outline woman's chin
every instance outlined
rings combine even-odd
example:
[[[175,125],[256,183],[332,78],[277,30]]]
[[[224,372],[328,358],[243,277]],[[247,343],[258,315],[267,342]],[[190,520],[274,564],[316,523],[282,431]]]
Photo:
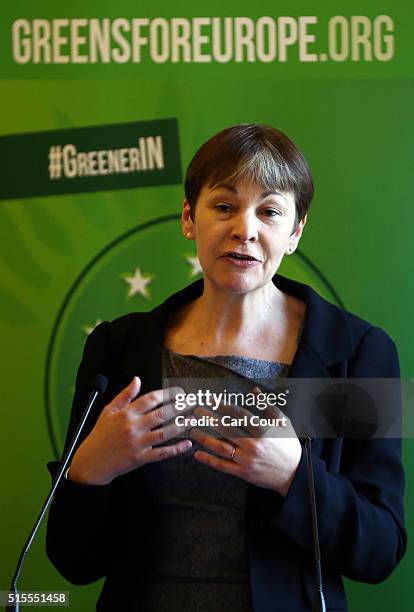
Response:
[[[213,285],[218,289],[222,291],[227,292],[230,294],[243,294],[248,293],[257,289],[263,285],[263,283],[260,283],[256,280],[251,278],[247,278],[240,275],[235,276],[237,275],[223,279],[213,281]]]

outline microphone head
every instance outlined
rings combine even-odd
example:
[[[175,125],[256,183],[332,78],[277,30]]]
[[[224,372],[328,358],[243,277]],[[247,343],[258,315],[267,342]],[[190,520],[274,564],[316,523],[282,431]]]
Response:
[[[99,394],[103,394],[105,392],[108,385],[108,378],[105,376],[101,374],[96,374],[96,375],[93,382],[93,389],[97,391]]]

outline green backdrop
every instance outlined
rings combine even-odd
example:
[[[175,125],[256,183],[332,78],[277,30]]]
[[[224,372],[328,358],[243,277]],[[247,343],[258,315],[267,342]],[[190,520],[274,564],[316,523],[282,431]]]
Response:
[[[136,309],[148,309],[196,276],[191,245],[180,237],[178,215],[183,197],[179,176],[198,146],[214,132],[237,122],[269,123],[285,131],[303,150],[315,175],[316,191],[299,253],[285,263],[283,272],[311,284],[330,299],[385,329],[398,344],[403,377],[414,376],[412,317],[414,291],[411,237],[414,215],[411,203],[413,164],[413,6],[400,0],[390,3],[367,0],[331,3],[326,0],[251,4],[243,0],[224,3],[211,0],[204,9],[186,0],[152,2],[79,0],[64,3],[42,0],[32,4],[16,0],[3,2],[0,9],[1,134],[18,138],[0,138],[0,271],[2,371],[1,384],[1,479],[3,490],[0,512],[0,589],[7,589],[17,558],[50,484],[45,464],[61,450],[77,365],[88,330],[98,321]],[[168,154],[176,169],[164,179],[137,173],[135,187],[132,175],[79,179],[76,185],[67,178],[50,180],[46,147],[67,143],[79,132],[79,150],[89,150],[134,145],[111,140],[115,124],[136,123],[139,135],[164,118],[176,121],[177,142]],[[412,607],[414,555],[410,550],[391,578],[376,587],[347,582],[350,610],[405,611]],[[72,611],[92,610],[101,583],[82,587],[68,586],[45,557],[43,529],[28,556],[20,584],[20,589],[70,590]],[[409,535],[414,533],[413,441],[403,442],[407,481],[406,509]],[[138,277],[146,279],[139,290],[130,289]]]

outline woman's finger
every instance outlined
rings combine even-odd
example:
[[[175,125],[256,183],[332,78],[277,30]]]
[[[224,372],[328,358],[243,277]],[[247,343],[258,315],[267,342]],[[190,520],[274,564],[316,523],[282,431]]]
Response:
[[[269,391],[263,392],[257,385],[252,391],[256,397],[256,406],[260,404],[260,408],[256,408],[261,415],[269,420],[276,418],[282,418],[285,416],[281,409],[277,403],[278,391]],[[270,405],[270,401],[275,402],[275,404]],[[286,388],[285,390],[285,396],[286,394]],[[263,407],[264,403],[266,405]]]
[[[149,463],[156,462],[168,459],[176,456],[188,451],[192,446],[191,440],[183,440],[174,444],[149,449],[145,454],[146,462]]]
[[[179,426],[174,423],[172,423],[147,432],[142,436],[145,446],[152,447],[163,443],[174,438],[184,437],[182,436],[191,429],[191,425],[183,425]]]
[[[206,430],[212,435],[216,435],[218,437],[223,437],[229,440],[236,438],[247,437],[246,431],[241,428],[227,424],[223,424],[222,417],[216,411],[212,412],[204,408],[199,407],[194,410],[194,414],[198,419],[204,416],[209,418],[209,424],[205,427],[201,427],[201,429]]]
[[[237,427],[240,432],[241,432],[240,437],[251,437],[256,438],[261,436],[268,429],[262,425],[262,415],[254,414],[243,408],[231,405],[220,405],[218,411],[220,415],[221,423],[229,423],[235,431]]]
[[[194,458],[201,463],[219,471],[235,476],[242,478],[242,470],[240,466],[236,461],[224,459],[215,456],[203,451],[198,451],[194,454]]]
[[[113,399],[103,410],[101,414],[105,414],[118,411],[125,407],[125,405],[132,405],[134,399],[138,394],[141,388],[141,380],[135,375],[129,385],[120,391]]]
[[[244,457],[244,450],[239,446],[231,441],[213,437],[196,428],[191,430],[190,437],[204,447],[218,455],[222,458],[231,461],[235,461],[240,464],[243,463]]]
[[[184,393],[183,389],[176,387],[170,387],[163,389],[159,389],[148,392],[140,397],[130,404],[130,409],[134,411],[137,414],[145,414],[164,404],[164,403],[168,403],[174,400],[179,393]]]
[[[141,416],[140,417],[140,425],[145,429],[149,430],[167,423],[178,416],[183,415],[192,410],[192,406],[188,406],[183,410],[177,411],[174,401],[169,403],[164,404]]]

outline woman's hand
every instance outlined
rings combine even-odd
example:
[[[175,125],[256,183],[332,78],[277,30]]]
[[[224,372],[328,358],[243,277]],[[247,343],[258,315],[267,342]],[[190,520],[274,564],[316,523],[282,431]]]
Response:
[[[265,428],[255,425],[248,424],[244,432],[234,427],[219,425],[213,428],[221,438],[210,435],[196,428],[191,431],[191,437],[208,450],[214,452],[218,457],[204,451],[198,451],[193,455],[198,461],[215,469],[238,477],[258,486],[278,491],[282,496],[286,496],[293,480],[301,458],[302,448],[290,421],[279,409],[267,408],[260,416],[267,419],[277,418],[286,425],[282,427],[273,427]],[[249,423],[252,414],[245,409],[233,406],[222,406],[219,410],[218,419],[220,424],[222,415],[228,415],[233,418],[240,418],[246,416]],[[202,408],[197,408],[194,413],[197,416],[207,415],[212,416],[211,412]]]
[[[170,458],[186,451],[191,447],[191,440],[185,440],[166,446],[155,448],[154,447],[183,433],[186,428],[173,425],[161,426],[174,416],[172,404],[165,403],[166,393],[171,399],[179,389],[162,389],[150,392],[136,399],[141,387],[141,380],[135,376],[130,385],[123,389],[102,411],[93,429],[77,450],[71,462],[69,478],[77,483],[96,485],[104,485],[110,483],[115,477],[129,472],[145,464]]]

